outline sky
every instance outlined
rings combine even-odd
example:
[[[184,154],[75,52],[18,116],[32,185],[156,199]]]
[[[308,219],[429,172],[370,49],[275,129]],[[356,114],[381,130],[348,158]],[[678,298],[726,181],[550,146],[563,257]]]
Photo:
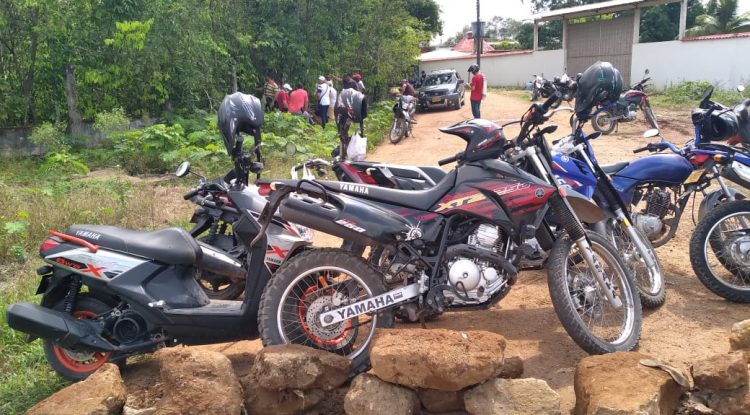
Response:
[[[433,40],[433,43],[440,43],[442,39],[447,38],[462,30],[467,25],[476,20],[476,0],[436,0],[441,9],[441,18],[443,22],[443,35]],[[527,0],[523,2],[520,0],[480,0],[480,15],[482,20],[489,20],[495,16],[499,16],[521,20],[531,18],[531,1]],[[738,13],[742,13],[750,11],[750,0],[739,0]]]

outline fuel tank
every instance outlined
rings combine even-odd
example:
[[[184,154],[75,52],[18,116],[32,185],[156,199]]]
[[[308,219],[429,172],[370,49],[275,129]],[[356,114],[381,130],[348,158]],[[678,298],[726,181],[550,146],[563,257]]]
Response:
[[[591,199],[596,189],[597,182],[597,178],[584,162],[568,156],[555,153],[552,158],[551,168],[555,177],[560,185],[569,187]]]
[[[694,169],[691,163],[681,156],[676,154],[653,154],[633,161],[625,168],[612,176],[612,181],[615,188],[623,197],[624,201],[629,203],[632,198],[633,191],[637,185],[648,183],[660,184],[670,186],[680,184],[684,182]]]

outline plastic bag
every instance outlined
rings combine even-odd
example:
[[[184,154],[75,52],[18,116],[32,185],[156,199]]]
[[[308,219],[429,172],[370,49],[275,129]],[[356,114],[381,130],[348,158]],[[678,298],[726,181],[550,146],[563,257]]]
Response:
[[[349,144],[347,148],[347,156],[349,160],[354,161],[363,161],[365,158],[367,146],[367,139],[359,134],[357,131],[351,138]]]

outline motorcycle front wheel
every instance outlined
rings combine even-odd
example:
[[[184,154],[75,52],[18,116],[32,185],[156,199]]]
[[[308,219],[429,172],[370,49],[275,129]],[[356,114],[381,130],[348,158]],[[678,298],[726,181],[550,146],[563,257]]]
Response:
[[[389,133],[389,139],[392,144],[396,144],[403,139],[406,132],[406,124],[405,119],[401,118],[395,118],[393,125]]]
[[[321,312],[383,294],[387,290],[381,274],[354,254],[337,249],[315,249],[300,254],[282,265],[277,271],[262,295],[258,320],[263,346],[282,344],[298,344],[323,350],[348,357],[352,362],[350,374],[353,376],[370,368],[369,347],[377,327],[393,327],[393,311],[387,310],[365,314],[326,326],[320,323],[319,317]]]
[[[557,240],[551,250],[548,260],[548,284],[554,308],[564,328],[569,335],[582,349],[591,354],[598,354],[632,350],[637,346],[640,335],[642,318],[640,301],[635,282],[615,247],[602,236],[594,232],[586,232],[594,256],[597,260],[604,275],[608,279],[614,293],[622,303],[619,308],[615,308],[607,299],[575,242],[566,236]]]
[[[690,256],[692,268],[703,285],[714,293],[730,301],[744,303],[750,303],[750,201],[738,200],[721,204],[706,215],[697,225],[691,238],[690,245]]]
[[[647,265],[642,253],[639,252],[634,242],[626,229],[624,229],[624,225],[618,222],[611,228],[613,244],[621,254],[625,264],[633,275],[637,286],[641,302],[644,308],[651,309],[657,308],[664,304],[666,295],[666,291],[661,264],[655,250],[649,241],[637,227],[634,227],[635,232],[646,249],[645,255],[649,255],[652,259],[655,265],[650,269]]]
[[[615,129],[617,125],[617,121],[615,117],[608,111],[601,111],[594,116],[592,120],[592,126],[595,130],[600,132],[605,135],[612,133]]]
[[[659,129],[658,123],[655,115],[650,105],[646,104],[642,108],[646,119],[651,128]]]

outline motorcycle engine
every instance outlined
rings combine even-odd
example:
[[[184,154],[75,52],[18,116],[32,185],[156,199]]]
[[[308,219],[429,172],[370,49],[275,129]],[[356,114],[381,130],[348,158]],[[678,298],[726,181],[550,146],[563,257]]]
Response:
[[[664,189],[654,188],[645,195],[643,200],[647,203],[644,209],[639,213],[633,214],[633,219],[637,227],[651,240],[657,239],[661,234],[664,227],[663,220],[672,209],[670,193]]]
[[[448,281],[458,292],[472,299],[469,301],[456,297],[454,293],[448,291],[444,293],[449,303],[455,304],[473,304],[482,303],[488,300],[499,290],[505,287],[508,282],[508,277],[503,273],[502,268],[491,262],[477,258],[463,257],[454,257],[448,263]],[[482,224],[468,237],[467,244],[483,249],[502,254],[504,249],[507,238],[499,228],[493,225]]]
[[[625,119],[629,121],[631,121],[635,119],[637,115],[636,111],[635,104],[629,104],[625,113]]]

